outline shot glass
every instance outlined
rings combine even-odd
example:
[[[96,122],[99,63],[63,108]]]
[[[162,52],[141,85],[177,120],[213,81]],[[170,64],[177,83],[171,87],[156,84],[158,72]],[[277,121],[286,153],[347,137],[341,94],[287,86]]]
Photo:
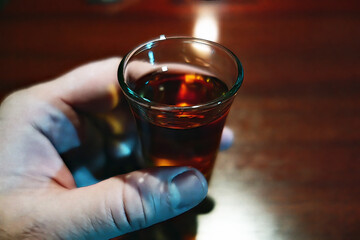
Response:
[[[243,81],[243,68],[237,57],[228,49],[217,43],[201,39],[189,37],[162,37],[143,44],[130,51],[121,61],[118,70],[118,79],[122,90],[129,104],[136,121],[142,152],[142,156],[147,166],[190,166],[198,169],[209,180],[212,173],[219,146],[223,128],[233,100]]]

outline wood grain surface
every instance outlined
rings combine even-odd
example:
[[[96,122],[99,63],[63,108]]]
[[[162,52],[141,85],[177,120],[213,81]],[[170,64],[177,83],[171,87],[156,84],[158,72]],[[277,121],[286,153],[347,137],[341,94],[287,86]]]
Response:
[[[204,240],[233,239],[247,240],[360,239],[360,4],[356,1],[238,0],[209,1],[171,0],[126,0],[105,4],[76,0],[49,1],[43,0],[14,0],[6,2],[0,11],[0,97],[17,89],[53,78],[85,62],[112,56],[122,56],[137,45],[160,35],[196,35],[194,29],[200,17],[210,15],[217,24],[217,41],[232,50],[242,62],[245,70],[245,80],[232,107],[227,124],[234,132],[235,140],[231,148],[219,154],[209,192],[211,199],[203,209],[151,228],[124,236],[118,239],[191,239]]]

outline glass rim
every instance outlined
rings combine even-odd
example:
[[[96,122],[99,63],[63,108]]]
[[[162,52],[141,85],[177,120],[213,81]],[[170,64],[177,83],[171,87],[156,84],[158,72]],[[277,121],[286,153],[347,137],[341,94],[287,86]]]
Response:
[[[228,101],[232,99],[237,93],[242,84],[244,76],[243,68],[241,63],[237,56],[230,50],[224,46],[218,43],[209,40],[193,37],[180,36],[164,37],[163,34],[160,38],[154,39],[139,45],[125,55],[121,60],[119,65],[117,74],[119,83],[124,94],[129,98],[144,107],[145,107],[162,111],[189,111],[194,110],[211,108]],[[186,106],[180,106],[165,104],[160,103],[146,99],[142,97],[134,91],[126,84],[125,79],[124,73],[125,73],[126,64],[131,57],[140,52],[146,50],[151,49],[154,44],[165,40],[175,40],[190,41],[198,43],[205,44],[209,46],[215,46],[223,50],[229,54],[235,61],[237,69],[237,77],[236,81],[230,89],[223,95],[217,98],[207,102],[201,104]]]

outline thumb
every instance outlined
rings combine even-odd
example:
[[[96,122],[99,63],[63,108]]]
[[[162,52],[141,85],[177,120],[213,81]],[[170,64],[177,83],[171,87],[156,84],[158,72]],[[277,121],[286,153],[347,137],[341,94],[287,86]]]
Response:
[[[163,167],[150,170],[137,171],[127,174],[111,178],[91,186],[87,187],[70,190],[61,195],[56,198],[62,208],[49,208],[49,210],[55,211],[57,218],[52,226],[62,226],[61,229],[54,229],[53,231],[58,232],[61,237],[68,239],[106,239],[111,238],[136,230],[147,227],[154,224],[176,216],[186,211],[195,206],[203,200],[207,193],[207,182],[201,173],[195,169],[184,167]]]

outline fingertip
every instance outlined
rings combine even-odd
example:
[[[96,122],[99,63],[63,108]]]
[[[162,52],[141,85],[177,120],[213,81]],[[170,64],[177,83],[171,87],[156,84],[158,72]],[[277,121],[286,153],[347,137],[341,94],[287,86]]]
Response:
[[[186,171],[182,172],[174,177],[171,182],[169,190],[169,198],[171,206],[175,209],[179,211],[186,211],[200,203],[207,195],[208,187],[207,182],[205,178],[199,171],[195,169],[190,168]]]
[[[223,151],[229,149],[232,145],[234,141],[234,134],[232,130],[228,127],[224,127],[222,134],[220,146],[220,151]]]

